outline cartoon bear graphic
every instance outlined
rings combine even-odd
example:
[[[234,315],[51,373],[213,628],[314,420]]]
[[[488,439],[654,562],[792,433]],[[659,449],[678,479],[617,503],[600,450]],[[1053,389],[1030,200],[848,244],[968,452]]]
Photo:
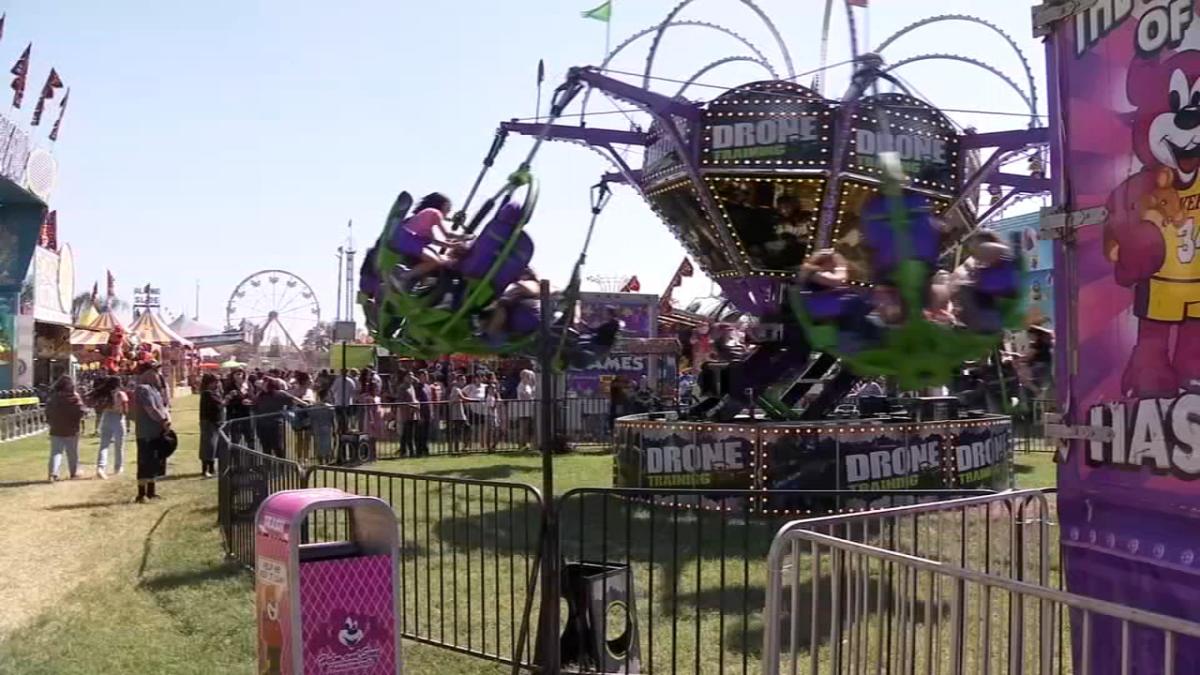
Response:
[[[1173,397],[1182,389],[1200,386],[1200,238],[1195,221],[1200,220],[1200,65],[1200,51],[1186,51],[1163,60],[1147,59],[1131,65],[1126,88],[1129,100],[1137,109],[1133,119],[1134,150],[1143,167],[1110,194],[1103,246],[1106,257],[1113,263],[1116,283],[1134,290],[1134,313],[1139,319],[1137,343],[1122,375],[1121,394],[1140,398]]]

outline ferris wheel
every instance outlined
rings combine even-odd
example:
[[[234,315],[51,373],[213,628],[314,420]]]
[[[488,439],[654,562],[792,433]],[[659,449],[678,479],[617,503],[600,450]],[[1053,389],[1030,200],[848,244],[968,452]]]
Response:
[[[247,323],[253,327],[256,345],[276,349],[288,348],[300,351],[305,337],[320,321],[320,308],[316,295],[308,283],[298,276],[287,271],[271,269],[255,272],[241,281],[230,295],[226,309],[227,329],[244,328]]]

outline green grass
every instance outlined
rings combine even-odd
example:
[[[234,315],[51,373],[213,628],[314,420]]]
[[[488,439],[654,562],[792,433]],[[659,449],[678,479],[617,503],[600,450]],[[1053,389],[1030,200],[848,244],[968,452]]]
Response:
[[[255,671],[252,578],[239,567],[225,562],[216,525],[216,481],[200,479],[195,454],[195,398],[176,401],[180,450],[172,460],[171,479],[161,484],[162,500],[146,505],[132,504],[136,481],[128,474],[106,481],[84,480],[44,484],[47,441],[44,436],[0,445],[0,504],[9,525],[0,531],[0,581],[6,599],[0,606],[0,672],[18,674],[77,674],[251,673]],[[643,662],[649,657],[648,633],[653,626],[656,670],[667,671],[670,632],[680,633],[679,664],[694,656],[697,635],[704,672],[720,672],[720,660],[757,662],[760,625],[719,624],[715,610],[747,607],[759,614],[762,606],[762,560],[771,535],[770,525],[745,527],[717,514],[645,517],[616,504],[591,501],[568,507],[564,514],[564,554],[635,562],[635,589],[642,626]],[[405,526],[414,562],[406,578],[427,574],[421,581],[466,580],[467,557],[501,573],[471,571],[488,587],[473,586],[474,598],[486,598],[489,625],[501,624],[507,636],[529,557],[517,549],[510,560],[490,565],[537,512],[513,500],[465,499],[461,488],[434,487],[421,495]],[[541,458],[532,454],[501,454],[381,462],[377,468],[393,471],[540,484]],[[403,653],[410,673],[448,675],[506,673],[509,669],[406,640]],[[611,459],[604,455],[583,453],[555,457],[556,491],[611,484]],[[478,602],[468,609],[462,588],[454,602],[420,604],[426,629],[436,638],[445,622],[437,607],[460,612],[460,622],[480,614]],[[1050,454],[1019,455],[1018,481],[1024,486],[1053,484]],[[748,535],[756,558],[720,561],[720,548]],[[615,544],[603,551],[589,535],[605,517],[608,528],[631,545]],[[659,604],[653,622],[646,616],[651,596],[661,600],[668,588],[674,605]],[[95,461],[95,439],[86,438],[81,453],[86,461]],[[663,552],[677,544],[678,556],[668,557]],[[673,608],[676,623],[662,612]],[[439,528],[435,516],[451,523]]]

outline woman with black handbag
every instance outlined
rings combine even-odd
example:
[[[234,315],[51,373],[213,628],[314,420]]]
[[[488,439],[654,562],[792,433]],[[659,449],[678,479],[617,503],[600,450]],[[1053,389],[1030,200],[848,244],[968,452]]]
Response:
[[[135,425],[137,454],[138,504],[157,497],[156,479],[166,474],[166,460],[174,450],[177,440],[171,428],[170,414],[159,389],[160,379],[157,372],[158,364],[154,362],[142,365],[135,391]]]

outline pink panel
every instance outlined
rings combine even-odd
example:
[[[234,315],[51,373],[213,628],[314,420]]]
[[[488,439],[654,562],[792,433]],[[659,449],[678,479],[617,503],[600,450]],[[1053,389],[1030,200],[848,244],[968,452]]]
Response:
[[[391,555],[376,555],[305,563],[301,565],[300,596],[304,614],[301,620],[305,673],[310,675],[344,673],[360,675],[391,675],[397,672],[396,633],[393,588],[394,565]]]

